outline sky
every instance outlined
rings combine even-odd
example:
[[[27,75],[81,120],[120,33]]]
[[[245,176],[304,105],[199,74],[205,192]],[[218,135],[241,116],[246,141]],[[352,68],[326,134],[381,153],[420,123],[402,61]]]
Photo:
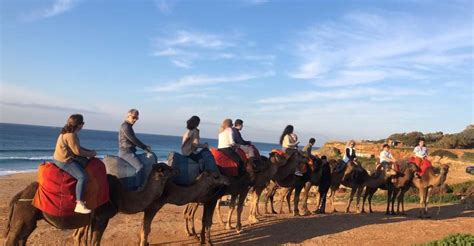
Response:
[[[315,136],[318,145],[329,140],[366,139],[382,139],[393,133],[413,131],[455,133],[473,123],[473,48],[474,42],[473,1],[432,1],[424,0],[390,1],[315,1],[227,0],[223,1],[133,0],[112,1],[108,0],[0,0],[0,23],[0,122],[62,126],[70,114],[82,112],[88,129],[117,130],[130,107],[140,109],[140,118],[134,129],[138,132],[182,136],[187,118],[197,114],[201,119],[201,136],[217,138],[219,124],[226,118],[244,120],[243,137],[250,140],[276,143],[285,125],[292,124],[302,143]]]

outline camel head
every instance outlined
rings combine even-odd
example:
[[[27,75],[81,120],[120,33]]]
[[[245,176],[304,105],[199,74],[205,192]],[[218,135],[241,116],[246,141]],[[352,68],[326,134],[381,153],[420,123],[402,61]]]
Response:
[[[209,186],[213,187],[222,186],[226,186],[230,185],[230,181],[229,178],[217,172],[208,172],[206,171],[202,173],[196,178],[197,183],[198,182],[206,182]]]
[[[443,185],[445,181],[447,178],[447,177],[449,170],[449,166],[445,164],[443,164],[442,166],[441,164],[440,171],[440,179],[438,185],[439,186]]]
[[[268,158],[272,164],[275,164],[279,166],[284,164],[285,162],[286,164],[286,155],[281,153],[276,152],[272,152],[269,154],[269,158]]]
[[[152,169],[149,178],[154,180],[156,181],[164,179],[167,179],[177,175],[179,172],[180,171],[176,170],[164,163],[158,163],[152,165]]]
[[[384,170],[386,178],[387,177],[394,176],[398,173],[393,169],[391,168],[387,168]]]

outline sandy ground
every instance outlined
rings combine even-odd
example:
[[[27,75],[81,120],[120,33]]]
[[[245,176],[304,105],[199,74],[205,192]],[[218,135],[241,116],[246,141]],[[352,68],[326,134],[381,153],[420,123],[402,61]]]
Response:
[[[421,220],[416,217],[418,211],[417,206],[412,204],[408,206],[408,215],[404,217],[386,216],[383,212],[385,207],[381,205],[375,207],[376,214],[356,214],[332,213],[325,215],[318,215],[303,217],[293,217],[289,215],[266,215],[261,218],[261,223],[249,226],[246,220],[248,213],[248,208],[244,208],[244,231],[239,234],[233,230],[227,231],[217,222],[217,216],[214,216],[214,224],[212,232],[213,239],[215,244],[235,245],[244,243],[246,245],[264,245],[287,244],[320,245],[412,245],[439,239],[447,235],[455,233],[474,233],[474,210],[467,210],[464,205],[443,205],[438,215],[438,207],[433,207],[429,210],[432,215],[431,219]],[[197,244],[197,239],[186,237],[182,215],[183,207],[167,205],[158,214],[153,221],[151,234],[149,240],[152,245],[171,245]],[[111,220],[102,241],[103,245],[136,245],[138,241],[138,235],[142,214],[134,215],[118,215]],[[2,232],[5,227],[8,202],[14,194],[36,179],[36,174],[17,174],[9,176],[0,177],[0,215]],[[29,245],[71,245],[72,241],[70,236],[73,231],[56,229],[41,221],[38,227],[30,237]],[[343,203],[338,203],[336,207],[341,211],[345,208]],[[200,222],[196,220],[196,226],[200,230]],[[223,212],[227,212],[227,208],[223,207]],[[310,209],[314,209],[314,205],[310,205]],[[263,212],[263,203],[260,208]],[[3,236],[0,241],[3,245]]]

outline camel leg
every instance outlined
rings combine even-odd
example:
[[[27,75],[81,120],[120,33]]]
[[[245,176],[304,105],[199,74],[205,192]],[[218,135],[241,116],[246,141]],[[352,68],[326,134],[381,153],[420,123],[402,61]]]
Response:
[[[425,199],[424,207],[425,217],[427,218],[431,218],[431,217],[428,213],[428,206],[430,197],[431,189],[433,188],[428,188],[425,194],[426,198]]]
[[[280,205],[279,212],[277,213],[282,214],[283,214],[283,203],[284,203],[287,196],[290,190],[287,188],[285,188],[285,192],[283,194],[281,199],[280,200]],[[290,208],[289,208],[290,210],[292,209]],[[287,205],[290,206],[289,204]],[[289,203],[289,201],[287,202]],[[291,197],[291,194],[290,195]]]
[[[262,216],[262,215],[259,208],[259,204],[261,196],[261,195],[263,192],[265,188],[263,187],[258,187],[256,190],[256,201],[255,212],[256,216]]]
[[[228,214],[227,221],[225,224],[225,229],[228,230],[232,229],[231,223],[232,219],[232,216],[235,209],[235,204],[237,197],[237,195],[232,195],[231,197],[231,201],[229,205],[229,210]]]
[[[300,216],[299,209],[299,205],[300,195],[303,188],[304,187],[299,185],[294,188],[295,192],[293,204],[294,205],[293,214],[295,216]]]
[[[202,227],[200,239],[200,243],[203,244],[212,245],[211,236],[211,232],[212,220],[214,211],[217,204],[217,199],[211,199],[211,200],[205,203],[204,202],[204,207],[202,219]]]
[[[251,208],[248,221],[249,219],[250,224],[256,223],[260,220],[257,219],[258,211],[259,200],[260,196],[263,191],[263,188],[261,187],[256,187],[255,190],[254,196],[251,204]]]
[[[85,232],[87,226],[85,226],[74,230],[73,234],[74,246],[80,246],[84,236],[84,232]]]
[[[166,203],[162,202],[158,203],[159,202],[155,202],[145,209],[142,223],[142,227],[140,233],[140,245],[143,246],[148,245],[148,236],[151,230],[151,225],[152,221],[156,214],[162,207]]]
[[[99,246],[101,242],[101,240],[109,221],[108,217],[107,219],[95,220],[93,229],[92,234],[92,245]]]
[[[303,215],[310,215],[311,213],[308,209],[308,200],[310,191],[312,187],[312,183],[307,181],[304,187],[303,196],[302,207],[303,211]]]
[[[199,207],[199,203],[194,203],[192,208],[191,215],[189,219],[191,224],[191,231],[192,235],[198,236],[197,235],[197,233],[196,233],[194,221],[195,215]]]
[[[332,209],[333,214],[334,213],[337,212],[337,211],[334,204],[336,192],[331,186],[330,197],[331,198],[330,201]]]
[[[192,205],[193,204],[188,204],[185,209],[183,213],[184,221],[185,219],[185,231],[188,236],[191,236],[190,227],[189,229],[189,224],[188,222],[191,211],[190,212]]]
[[[371,190],[368,186],[365,190],[363,197],[362,206],[361,213],[365,213],[365,203],[367,198],[369,194],[372,189]],[[370,204],[370,201],[368,201],[369,203]],[[370,207],[370,205],[368,206]]]
[[[248,194],[249,189],[245,189],[239,194],[239,198],[237,206],[237,220],[236,229],[237,233],[240,233],[242,230],[242,226],[241,217],[247,194]]]
[[[398,195],[399,189],[395,188],[391,188],[393,189],[391,200],[391,215],[396,215],[395,211],[394,210],[394,204],[396,199]]]
[[[225,226],[225,222],[222,216],[221,210],[221,206],[220,206],[222,199],[221,197],[220,200],[219,198],[216,205],[216,209],[215,207],[217,213],[218,219],[218,221],[222,224],[220,225]]]
[[[392,189],[388,189],[387,192],[387,200],[386,213],[384,214],[389,215],[390,213],[390,204],[391,198],[393,194],[393,190]]]
[[[373,213],[372,206],[370,205],[372,205],[371,201],[372,202],[373,195],[374,195],[377,190],[378,189],[372,189],[370,193],[369,194],[368,198],[369,210],[370,213]]]
[[[424,218],[424,200],[426,196],[425,195],[425,190],[424,188],[420,188],[419,190],[420,206],[420,212],[419,216],[420,218]]]
[[[187,205],[185,211],[184,210],[185,228],[186,232],[188,236],[196,236],[197,238],[197,234],[195,230],[194,223],[195,214],[198,209],[199,205],[199,203],[191,203]]]
[[[357,189],[357,193],[356,208],[357,213],[360,213],[360,201],[361,195],[363,191],[364,187],[358,187]]]
[[[354,195],[356,192],[357,188],[352,188],[351,190],[350,197],[347,204],[346,209],[346,211],[344,212],[349,213],[350,209],[350,205],[353,199]]]
[[[9,225],[9,230],[6,236],[5,240],[4,245],[26,245],[27,240],[31,233],[35,230],[37,226],[37,222],[41,217],[41,211],[32,206],[30,202],[16,202],[13,206],[12,215],[11,220],[7,222]]]
[[[270,200],[271,212],[272,214],[276,214],[276,211],[274,210],[273,201],[273,197],[275,194],[277,187],[276,189],[276,184],[272,182],[270,182],[270,183],[266,190],[267,190],[267,192],[265,196],[265,202],[264,200],[265,206],[265,213],[268,214],[269,214],[268,209],[268,203]]]
[[[293,192],[294,189],[293,188],[289,188],[288,191],[284,197],[285,198],[286,196],[286,200],[288,207],[289,213],[292,213],[293,212],[291,206],[291,196]]]

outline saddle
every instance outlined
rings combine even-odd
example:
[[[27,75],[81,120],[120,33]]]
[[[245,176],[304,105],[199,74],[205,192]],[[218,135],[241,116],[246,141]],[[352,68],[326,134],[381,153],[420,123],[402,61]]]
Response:
[[[124,186],[130,189],[136,188],[136,169],[123,159],[117,156],[106,155],[103,160],[108,175],[109,174],[115,176],[119,179]],[[137,156],[140,161],[144,166],[145,177],[148,177],[152,169],[152,165],[157,163],[157,158],[155,154],[149,155],[145,153],[137,155]],[[140,186],[144,186],[141,183]]]

